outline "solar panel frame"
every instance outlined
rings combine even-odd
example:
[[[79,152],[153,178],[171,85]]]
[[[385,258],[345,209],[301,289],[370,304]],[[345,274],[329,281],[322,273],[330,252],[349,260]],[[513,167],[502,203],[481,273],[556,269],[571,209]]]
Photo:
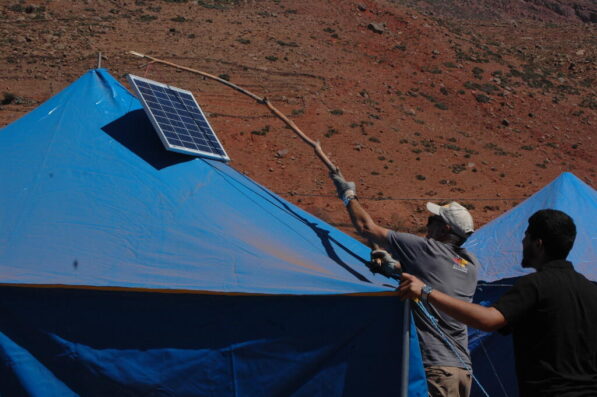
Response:
[[[230,161],[229,157],[202,110],[191,92],[186,90],[134,75],[128,73],[127,78],[137,97],[141,102],[148,117],[164,146],[168,150],[181,153],[225,161]]]

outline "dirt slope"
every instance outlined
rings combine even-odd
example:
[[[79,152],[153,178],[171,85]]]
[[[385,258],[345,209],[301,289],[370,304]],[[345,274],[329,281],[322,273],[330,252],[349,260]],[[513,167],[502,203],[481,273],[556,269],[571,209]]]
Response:
[[[0,125],[7,125],[97,65],[98,51],[105,55],[102,65],[125,84],[125,73],[133,73],[194,91],[233,160],[231,165],[298,205],[347,231],[348,219],[340,202],[332,197],[333,191],[324,168],[309,149],[262,106],[222,85],[127,55],[131,49],[218,75],[269,99],[312,137],[321,141],[324,149],[350,179],[357,181],[359,196],[377,220],[386,225],[419,232],[426,219],[425,201],[459,200],[470,208],[480,226],[524,199],[564,171],[570,171],[595,187],[595,148],[597,53],[595,25],[591,23],[591,2],[557,2],[581,11],[566,16],[541,10],[528,14],[529,1],[508,8],[506,2],[459,2],[463,11],[456,16],[452,8],[433,7],[438,2],[418,2],[416,10],[406,1],[194,1],[89,1],[43,0],[33,3],[13,0],[0,4]]]

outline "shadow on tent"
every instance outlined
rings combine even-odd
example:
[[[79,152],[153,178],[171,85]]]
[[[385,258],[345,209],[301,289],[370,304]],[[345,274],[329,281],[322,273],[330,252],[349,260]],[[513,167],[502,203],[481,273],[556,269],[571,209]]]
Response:
[[[138,109],[129,112],[101,128],[102,130],[157,170],[181,163],[194,160],[195,157],[166,150],[153,128],[144,110]]]

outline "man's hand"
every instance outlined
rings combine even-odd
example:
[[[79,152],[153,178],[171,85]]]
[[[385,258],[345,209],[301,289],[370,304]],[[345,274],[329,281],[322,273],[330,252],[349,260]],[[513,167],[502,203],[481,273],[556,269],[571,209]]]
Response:
[[[401,264],[396,260],[386,251],[382,249],[376,249],[371,252],[371,260],[368,264],[368,266],[373,273],[379,273],[387,277],[398,279],[402,273]]]
[[[338,197],[344,201],[346,201],[347,198],[356,196],[356,186],[354,182],[347,182],[339,171],[335,172],[331,172],[330,176],[335,186],[337,191]]]
[[[401,281],[398,290],[398,294],[402,300],[409,299],[415,300],[421,298],[421,290],[425,284],[420,280],[416,277],[410,274],[406,273],[402,273]]]

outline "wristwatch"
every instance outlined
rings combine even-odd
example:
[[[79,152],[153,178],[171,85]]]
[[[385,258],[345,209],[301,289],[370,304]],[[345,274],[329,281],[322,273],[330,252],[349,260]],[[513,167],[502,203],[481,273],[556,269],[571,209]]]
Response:
[[[356,195],[354,194],[350,194],[352,195],[349,195],[343,199],[344,205],[347,207],[351,200],[358,199]]]
[[[427,303],[429,294],[433,291],[433,289],[432,287],[424,284],[421,290],[421,300],[426,303]]]

